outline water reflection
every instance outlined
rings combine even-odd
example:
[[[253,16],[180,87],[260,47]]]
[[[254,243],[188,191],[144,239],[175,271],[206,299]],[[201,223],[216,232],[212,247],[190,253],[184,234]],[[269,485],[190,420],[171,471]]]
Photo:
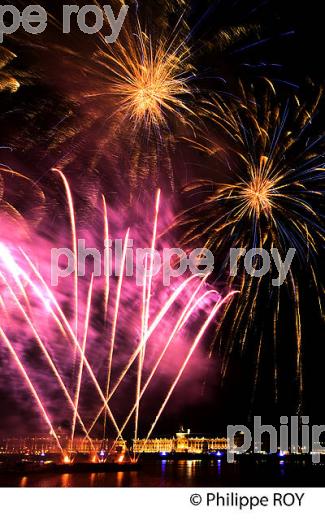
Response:
[[[191,480],[193,478],[194,478],[197,472],[197,469],[201,462],[200,460],[191,460],[187,461],[187,469],[186,474],[187,478]]]
[[[117,480],[117,486],[119,487],[123,487],[124,472],[120,471],[121,472],[118,472],[116,476]]]
[[[28,478],[26,476],[22,478],[20,482],[20,487],[27,487],[28,482]]]
[[[303,462],[285,461],[257,461],[253,459],[246,458],[235,464],[228,464],[226,459],[216,458],[209,460],[143,460],[139,469],[135,471],[123,471],[103,473],[95,473],[57,474],[53,473],[33,474],[24,477],[11,474],[0,474],[0,486],[13,487],[156,487],[237,486],[257,486],[270,485],[302,486],[325,485],[325,465],[314,465]]]
[[[72,477],[72,475],[70,474],[63,474],[62,477],[62,487],[71,487]],[[90,476],[90,482],[91,480],[91,474]]]

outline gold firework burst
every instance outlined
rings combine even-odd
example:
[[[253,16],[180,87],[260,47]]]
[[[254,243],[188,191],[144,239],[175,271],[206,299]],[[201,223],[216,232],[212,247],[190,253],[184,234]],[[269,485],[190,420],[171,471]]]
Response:
[[[89,98],[94,97],[98,98],[108,96],[115,98],[117,102],[117,113],[134,123],[134,128],[144,125],[148,129],[154,128],[159,129],[168,127],[168,116],[174,116],[182,123],[186,123],[189,117],[195,115],[186,102],[192,95],[190,80],[195,72],[189,62],[190,51],[185,42],[177,43],[175,38],[169,40],[165,38],[158,39],[154,44],[151,37],[142,31],[138,22],[136,34],[127,30],[111,51],[100,51],[96,57],[96,63],[102,70],[102,74],[106,76],[107,85],[105,90],[88,94]]]
[[[225,376],[236,341],[240,343],[243,352],[250,333],[256,337],[256,324],[270,322],[267,326],[274,338],[275,360],[275,382],[279,376],[276,361],[277,335],[282,299],[291,301],[297,349],[296,365],[300,396],[303,388],[302,369],[302,334],[300,262],[309,272],[322,315],[321,297],[323,290],[317,278],[316,260],[325,238],[321,207],[324,195],[323,186],[325,167],[325,136],[313,135],[311,123],[316,116],[321,94],[317,95],[313,103],[303,105],[297,97],[283,104],[279,102],[273,85],[269,82],[265,94],[256,98],[242,89],[241,98],[226,102],[220,97],[208,104],[204,114],[227,136],[228,147],[219,144],[217,139],[204,136],[203,142],[195,145],[220,163],[215,171],[220,171],[221,164],[226,160],[230,182],[224,183],[208,180],[198,181],[184,189],[200,198],[200,202],[180,217],[180,222],[187,227],[184,237],[184,243],[200,242],[215,252],[222,266],[229,268],[229,249],[246,250],[256,250],[253,268],[257,273],[261,268],[261,259],[258,250],[277,250],[282,259],[286,259],[289,249],[294,249],[297,255],[284,283],[278,287],[272,282],[279,276],[274,265],[266,277],[252,277],[241,265],[237,277],[229,276],[229,284],[238,286],[243,297],[232,305],[231,337],[224,360],[223,371]],[[265,334],[262,326],[257,345],[265,345]],[[256,364],[258,373],[262,352],[259,346]],[[230,150],[234,153],[234,157],[229,155]],[[274,391],[277,396],[277,384]]]
[[[183,20],[179,19],[178,24],[170,35],[165,37],[159,29],[155,28],[150,35],[142,30],[138,19],[125,24],[117,42],[109,46],[101,33],[96,50],[87,61],[82,55],[64,53],[70,72],[70,83],[62,87],[68,89],[68,96],[75,106],[71,116],[63,117],[61,128],[56,128],[52,141],[52,148],[70,145],[57,166],[63,169],[75,161],[79,163],[86,142],[92,152],[84,161],[84,179],[93,174],[102,159],[108,160],[108,169],[118,171],[117,179],[121,179],[124,188],[127,180],[130,192],[130,200],[141,196],[144,186],[155,188],[165,186],[175,189],[174,163],[176,142],[179,136],[194,134],[193,125],[196,116],[192,108],[194,93],[193,82],[195,71],[191,63],[191,51],[184,36]]]

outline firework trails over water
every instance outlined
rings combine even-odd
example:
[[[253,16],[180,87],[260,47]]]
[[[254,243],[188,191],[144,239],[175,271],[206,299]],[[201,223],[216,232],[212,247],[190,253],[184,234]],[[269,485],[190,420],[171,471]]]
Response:
[[[174,429],[192,420],[194,428],[221,431],[228,421],[245,420],[265,407],[269,414],[314,413],[313,396],[322,390],[319,368],[312,366],[322,344],[324,280],[321,271],[324,249],[324,183],[325,161],[323,74],[313,57],[306,64],[295,52],[303,38],[299,21],[271,2],[207,2],[204,7],[198,2],[131,2],[116,42],[107,43],[107,20],[102,29],[86,35],[73,22],[70,34],[63,34],[61,6],[45,5],[49,23],[43,34],[31,35],[22,30],[6,36],[0,50],[0,94],[2,127],[0,145],[0,395],[3,402],[1,434],[50,432],[65,457],[61,434],[68,436],[72,452],[75,438],[124,440],[143,438],[147,443],[154,433]],[[194,250],[202,265],[194,272],[180,267]],[[213,259],[212,269],[201,270],[206,249]],[[231,268],[233,250],[239,251],[235,274]],[[252,272],[247,270],[247,254],[253,250]],[[284,273],[279,269],[289,254],[292,261]],[[265,262],[264,252],[270,260],[269,269],[259,277]],[[164,260],[158,273],[154,267],[157,255]],[[116,14],[126,2],[111,2]],[[315,40],[309,39],[306,48],[311,52]],[[135,251],[144,249],[140,264]],[[273,281],[281,276],[284,282],[277,286]]]
[[[214,288],[207,286],[207,276],[199,273],[182,279],[167,289],[154,279],[151,251],[156,251],[159,224],[160,192],[157,193],[153,230],[145,224],[144,234],[148,233],[147,255],[142,283],[137,283],[134,276],[130,282],[125,275],[126,255],[130,236],[141,240],[129,228],[125,234],[118,276],[114,284],[108,275],[95,281],[93,272],[86,281],[73,276],[54,291],[40,272],[50,272],[50,265],[37,265],[23,247],[12,249],[1,242],[0,252],[2,291],[1,303],[4,322],[0,329],[1,339],[13,359],[8,368],[8,378],[21,379],[27,384],[43,418],[53,433],[61,450],[61,445],[47,411],[49,396],[60,390],[72,417],[72,443],[77,427],[81,428],[86,438],[91,439],[90,435],[103,415],[105,431],[110,421],[118,441],[135,413],[135,438],[137,438],[141,400],[156,374],[161,369],[170,350],[169,366],[162,368],[167,381],[158,381],[162,389],[164,382],[167,390],[148,434],[149,438],[185,369],[208,328],[222,307],[234,295],[234,291],[223,297]],[[59,172],[66,187],[71,226],[71,240],[73,251],[78,236],[71,192],[65,177]],[[40,350],[39,363],[45,362],[48,370],[25,363],[26,350]],[[103,196],[103,241],[109,240],[110,218],[106,202]],[[126,406],[131,406],[124,421],[119,426],[111,408],[114,395],[118,398],[117,413],[119,417]],[[56,402],[56,423],[60,412],[65,413],[61,420],[70,416],[64,411],[63,402]],[[87,419],[87,426],[81,416],[82,400]],[[72,310],[72,320],[64,311],[64,306]],[[137,373],[132,377],[132,370],[135,364]],[[129,386],[134,379],[134,392]],[[106,384],[99,383],[99,374]],[[79,262],[76,254],[73,261]],[[94,391],[91,397],[91,385]]]

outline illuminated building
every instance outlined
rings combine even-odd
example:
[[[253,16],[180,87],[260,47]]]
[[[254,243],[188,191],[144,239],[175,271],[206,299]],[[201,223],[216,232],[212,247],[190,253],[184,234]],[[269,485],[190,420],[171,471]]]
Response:
[[[173,452],[178,453],[183,453],[198,454],[208,452],[212,452],[220,450],[227,450],[229,446],[228,438],[208,438],[208,437],[191,434],[190,429],[186,432],[182,431],[177,433],[176,437],[172,438],[140,439],[135,440],[133,444],[134,453],[169,453]]]
[[[0,440],[0,454],[30,454],[39,455],[48,453],[53,454],[59,453],[57,443],[54,437],[48,434],[26,437],[8,438]],[[71,450],[71,443],[69,435],[58,435],[62,448],[77,453],[86,454],[103,451],[108,452],[112,447],[114,441],[108,440],[93,439],[91,444],[88,440],[83,437],[76,437],[73,443],[73,447]],[[126,450],[126,442],[121,440],[120,440],[115,443],[114,450],[117,452],[121,452]]]

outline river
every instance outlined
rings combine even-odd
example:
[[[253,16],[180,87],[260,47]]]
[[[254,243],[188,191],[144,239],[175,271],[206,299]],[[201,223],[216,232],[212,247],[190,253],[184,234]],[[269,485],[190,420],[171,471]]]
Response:
[[[49,474],[32,474],[28,476],[22,476],[6,474],[0,475],[0,487],[205,487],[286,486],[325,486],[325,464],[314,465],[303,462],[278,461],[271,464],[259,461],[248,464],[241,463],[229,464],[224,460],[205,461],[197,460],[154,460],[152,461],[143,461],[142,466],[134,471],[126,471],[103,473]]]

